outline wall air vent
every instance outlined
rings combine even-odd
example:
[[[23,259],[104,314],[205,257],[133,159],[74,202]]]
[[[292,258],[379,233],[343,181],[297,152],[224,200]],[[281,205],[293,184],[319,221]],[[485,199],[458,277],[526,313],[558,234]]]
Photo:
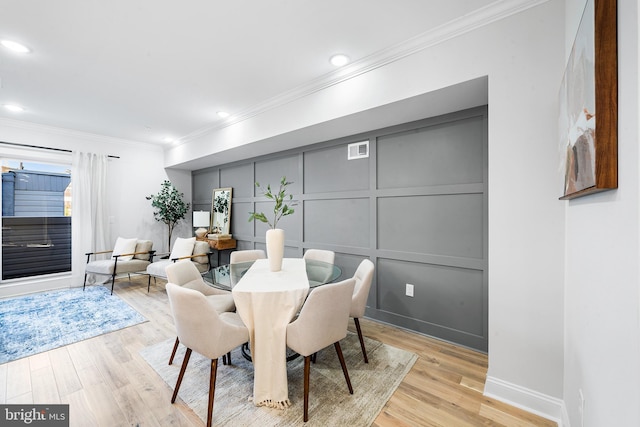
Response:
[[[369,157],[369,141],[360,141],[362,142],[352,143],[348,145],[348,160],[367,158]]]

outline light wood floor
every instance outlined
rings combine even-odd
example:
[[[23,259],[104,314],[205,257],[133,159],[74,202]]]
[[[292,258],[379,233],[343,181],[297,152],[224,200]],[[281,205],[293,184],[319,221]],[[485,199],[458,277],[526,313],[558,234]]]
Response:
[[[170,402],[172,391],[137,353],[143,348],[175,336],[164,283],[160,281],[147,293],[145,276],[130,282],[124,281],[116,282],[116,293],[147,318],[148,322],[37,355],[0,365],[0,403],[70,404],[70,426],[203,426],[201,421],[179,398],[173,406]],[[481,425],[506,426],[551,426],[555,423],[489,398],[482,396],[487,367],[486,355],[372,321],[362,320],[361,325],[366,336],[416,353],[419,359],[384,408],[373,425],[378,427],[395,426],[477,426]],[[354,331],[352,320],[349,327]]]

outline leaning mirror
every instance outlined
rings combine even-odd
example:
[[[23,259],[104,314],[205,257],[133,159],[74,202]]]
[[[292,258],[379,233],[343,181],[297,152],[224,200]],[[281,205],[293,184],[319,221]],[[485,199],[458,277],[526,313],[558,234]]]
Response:
[[[212,201],[211,229],[213,234],[219,234],[226,235],[230,234],[231,203],[232,193],[232,188],[219,188],[213,190]]]

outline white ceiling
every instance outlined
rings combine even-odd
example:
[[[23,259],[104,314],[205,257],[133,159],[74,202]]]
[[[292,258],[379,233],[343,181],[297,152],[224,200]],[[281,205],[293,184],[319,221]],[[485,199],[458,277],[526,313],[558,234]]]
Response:
[[[328,61],[332,54],[345,53],[355,62],[363,61],[490,4],[503,3],[507,0],[240,0],[223,2],[215,0],[0,0],[0,38],[21,42],[33,50],[28,54],[18,54],[0,46],[0,104],[15,103],[26,109],[17,115],[0,107],[0,117],[71,129],[135,141],[167,145],[165,137],[179,139],[211,126],[225,125],[215,112],[228,111],[233,121],[285,93],[307,85],[337,71]]]

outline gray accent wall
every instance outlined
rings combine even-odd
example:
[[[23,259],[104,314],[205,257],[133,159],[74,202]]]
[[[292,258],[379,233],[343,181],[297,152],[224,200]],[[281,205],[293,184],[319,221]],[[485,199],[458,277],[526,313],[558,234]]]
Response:
[[[249,212],[256,210],[268,213],[272,206],[254,186],[254,182],[276,187],[283,175],[293,182],[290,189],[296,200],[296,213],[281,220],[277,226],[285,230],[285,257],[300,257],[309,247],[336,251],[336,262],[343,270],[342,278],[351,277],[363,257],[371,259],[376,265],[376,272],[368,300],[367,317],[483,351],[488,350],[487,212],[487,107],[480,107],[330,141],[306,145],[301,148],[194,171],[193,180],[194,209],[210,209],[212,190],[221,187],[233,187],[231,231],[240,249],[265,248],[266,223],[248,222]],[[369,141],[369,158],[347,160],[347,145],[358,141]],[[405,295],[406,284],[414,285],[414,297]]]

